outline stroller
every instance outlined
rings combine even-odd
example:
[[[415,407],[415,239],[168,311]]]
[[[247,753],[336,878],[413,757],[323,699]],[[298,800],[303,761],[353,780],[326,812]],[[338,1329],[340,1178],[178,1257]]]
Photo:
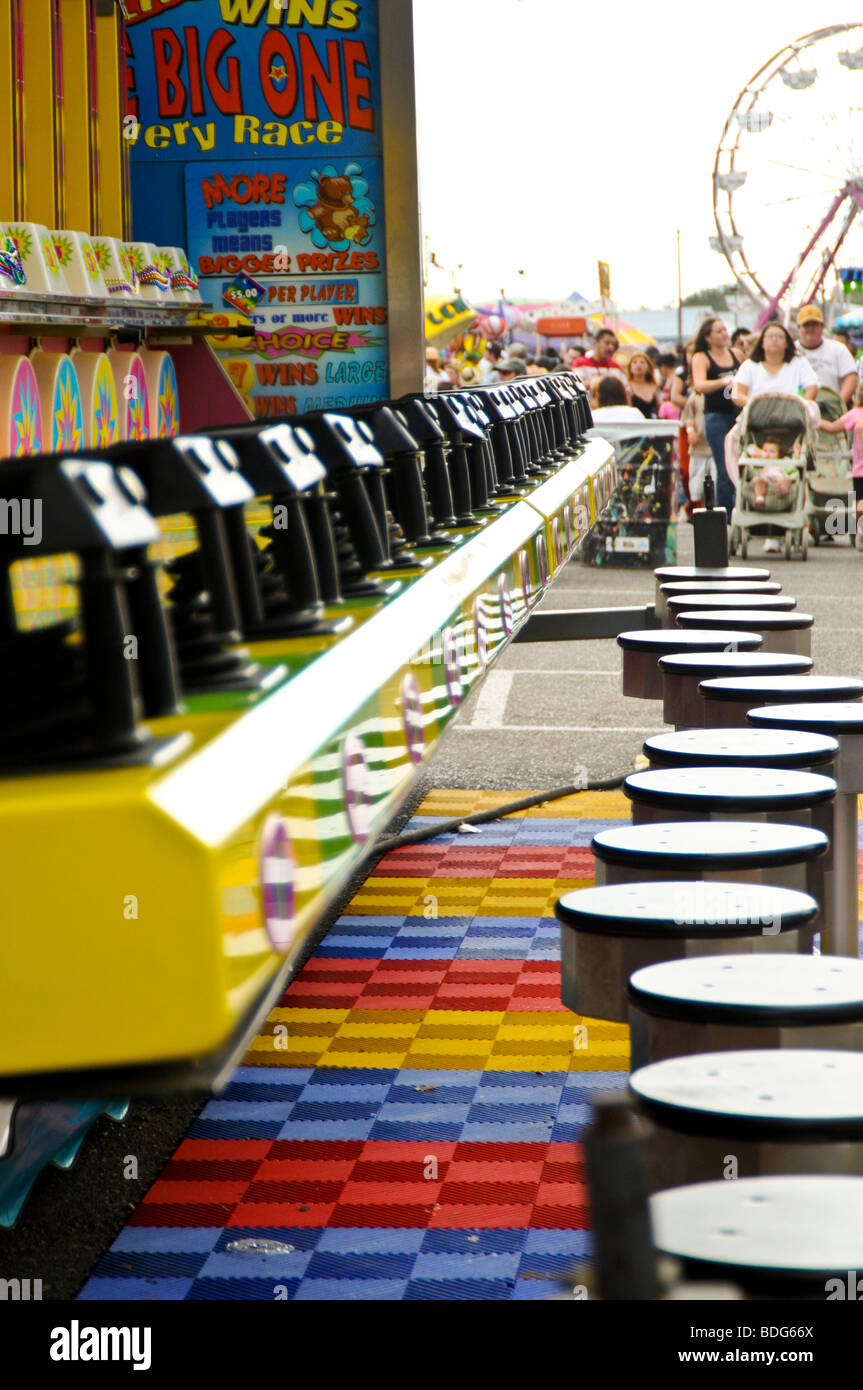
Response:
[[[755,396],[745,407],[733,429],[738,458],[736,499],[731,518],[730,553],[746,558],[749,538],[784,531],[784,553],[788,561],[796,550],[802,560],[807,559],[808,531],[806,469],[814,464],[816,430],[802,397],[777,393]],[[750,446],[762,446],[766,440],[776,440],[781,446],[779,459],[754,458],[747,455]],[[768,478],[781,479],[781,486],[765,484]]]
[[[818,545],[822,538],[837,534],[848,534],[853,541],[856,528],[856,506],[851,478],[851,453],[845,436],[817,431],[815,467],[807,478],[809,495],[808,508],[809,527],[814,545]],[[824,420],[834,421],[840,418],[847,408],[837,393],[828,388],[820,388],[816,398]]]

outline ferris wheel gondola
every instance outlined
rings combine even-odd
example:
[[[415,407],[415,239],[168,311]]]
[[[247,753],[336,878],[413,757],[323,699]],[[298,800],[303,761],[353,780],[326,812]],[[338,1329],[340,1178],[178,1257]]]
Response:
[[[713,204],[716,233],[709,244],[725,258],[737,283],[759,308],[762,323],[784,302],[805,302],[830,292],[839,251],[863,264],[863,160],[863,22],[822,28],[788,44],[763,65],[740,92],[726,120],[715,156],[713,174]]]

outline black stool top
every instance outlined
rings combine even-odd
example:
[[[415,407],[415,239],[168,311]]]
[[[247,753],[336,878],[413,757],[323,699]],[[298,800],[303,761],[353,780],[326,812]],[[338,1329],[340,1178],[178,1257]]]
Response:
[[[839,749],[839,743],[830,736],[795,730],[740,728],[687,730],[653,735],[643,742],[643,751],[652,763],[670,766],[710,766],[735,764],[788,767],[809,767],[832,762]]]
[[[748,712],[747,720],[755,726],[802,729],[817,732],[828,732],[834,735],[846,735],[863,734],[863,704],[851,702],[820,702],[816,703],[798,703],[791,705],[766,705]]]
[[[645,1112],[659,1123],[695,1134],[744,1136],[757,1139],[782,1138],[795,1141],[863,1138],[863,1054],[849,1051],[784,1048],[695,1054],[652,1063],[632,1073],[629,1084]]]
[[[802,1286],[813,1285],[824,1299],[826,1279],[837,1277],[844,1290],[848,1271],[854,1271],[856,1297],[856,1271],[863,1270],[863,1176],[814,1175],[810,1176],[767,1176],[691,1184],[655,1194],[649,1201],[655,1244],[659,1250],[683,1260],[684,1271],[704,1277],[713,1270],[733,1279],[735,1269],[754,1288],[780,1276]]]
[[[709,938],[734,936],[749,937],[760,934],[766,926],[785,932],[808,926],[818,914],[818,904],[810,894],[773,885],[675,880],[592,887],[561,896],[554,909],[560,924],[590,934],[636,938]]]
[[[715,594],[738,593],[780,594],[782,586],[778,581],[740,580],[678,580],[660,584],[660,590],[667,602],[669,598],[687,593]]]
[[[704,567],[680,565],[658,567],[653,572],[659,582],[693,580],[726,580],[766,581],[770,579],[769,569],[738,566],[714,567]]]
[[[667,810],[670,815],[676,810],[709,813],[716,811],[731,812],[740,811],[741,817],[758,812],[782,812],[808,808],[831,801],[838,786],[832,777],[806,771],[739,765],[728,767],[719,766],[707,768],[685,767],[655,769],[633,773],[625,778],[623,788],[625,795],[634,803]]]
[[[863,961],[839,956],[764,954],[704,956],[657,963],[638,969],[630,977],[627,993],[630,1001],[648,1015],[695,1023],[777,1027],[838,1024],[863,1021]]]
[[[762,699],[780,703],[784,701],[797,702],[803,697],[809,696],[814,700],[854,700],[863,696],[863,681],[843,676],[801,676],[778,674],[764,677],[754,676],[729,676],[706,680],[699,688],[705,699],[718,699],[741,702]]]
[[[688,609],[694,610],[725,609],[780,611],[790,611],[796,609],[797,599],[784,595],[733,592],[726,594],[720,593],[702,594],[692,593],[666,597],[666,604],[670,611],[675,614]]]
[[[750,631],[714,630],[707,631],[653,628],[632,630],[620,633],[617,637],[618,645],[625,650],[662,654],[684,650],[719,651],[733,645],[744,650],[755,650],[760,644],[762,638]]]
[[[673,653],[659,659],[660,670],[683,676],[703,674],[706,679],[712,672],[720,675],[733,672],[739,675],[804,675],[813,667],[813,660],[810,656],[746,650],[713,653],[683,652]]]
[[[606,863],[643,870],[700,872],[784,866],[815,858],[827,850],[828,838],[821,832],[810,827],[741,821],[683,821],[623,826],[602,831],[593,837],[591,847],[596,857]]]
[[[796,630],[811,628],[815,622],[812,615],[800,612],[777,612],[765,609],[718,608],[689,610],[677,612],[676,620],[684,630],[697,627],[712,628],[727,624],[745,629]]]

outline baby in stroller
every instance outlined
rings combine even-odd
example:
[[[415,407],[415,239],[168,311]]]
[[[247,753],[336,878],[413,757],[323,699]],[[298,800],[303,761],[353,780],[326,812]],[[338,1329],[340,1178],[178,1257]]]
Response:
[[[795,554],[806,560],[808,542],[806,466],[814,452],[815,421],[809,410],[810,403],[798,397],[782,393],[765,393],[749,399],[739,418],[726,443],[726,463],[730,477],[736,482],[736,498],[731,517],[730,553],[746,558],[748,543],[752,537],[764,537],[764,551],[784,551],[787,560]]]
[[[799,475],[799,467],[796,463],[778,462],[783,459],[783,441],[777,438],[764,437],[761,446],[751,443],[746,451],[746,458],[767,460],[766,466],[756,471],[751,469],[744,470],[743,492],[746,502],[758,509],[777,511],[790,509],[792,484]],[[799,456],[799,440],[792,448],[792,457]]]

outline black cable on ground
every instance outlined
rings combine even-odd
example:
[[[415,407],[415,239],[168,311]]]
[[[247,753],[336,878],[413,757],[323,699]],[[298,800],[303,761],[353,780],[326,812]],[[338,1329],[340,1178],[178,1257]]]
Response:
[[[569,785],[549,790],[486,810],[436,823],[432,826],[380,841],[375,847],[375,852],[382,855],[405,845],[416,843],[458,830],[463,824],[476,825],[496,820],[510,814],[585,791],[611,790],[620,787],[629,772],[619,776],[588,782],[584,785]]]

